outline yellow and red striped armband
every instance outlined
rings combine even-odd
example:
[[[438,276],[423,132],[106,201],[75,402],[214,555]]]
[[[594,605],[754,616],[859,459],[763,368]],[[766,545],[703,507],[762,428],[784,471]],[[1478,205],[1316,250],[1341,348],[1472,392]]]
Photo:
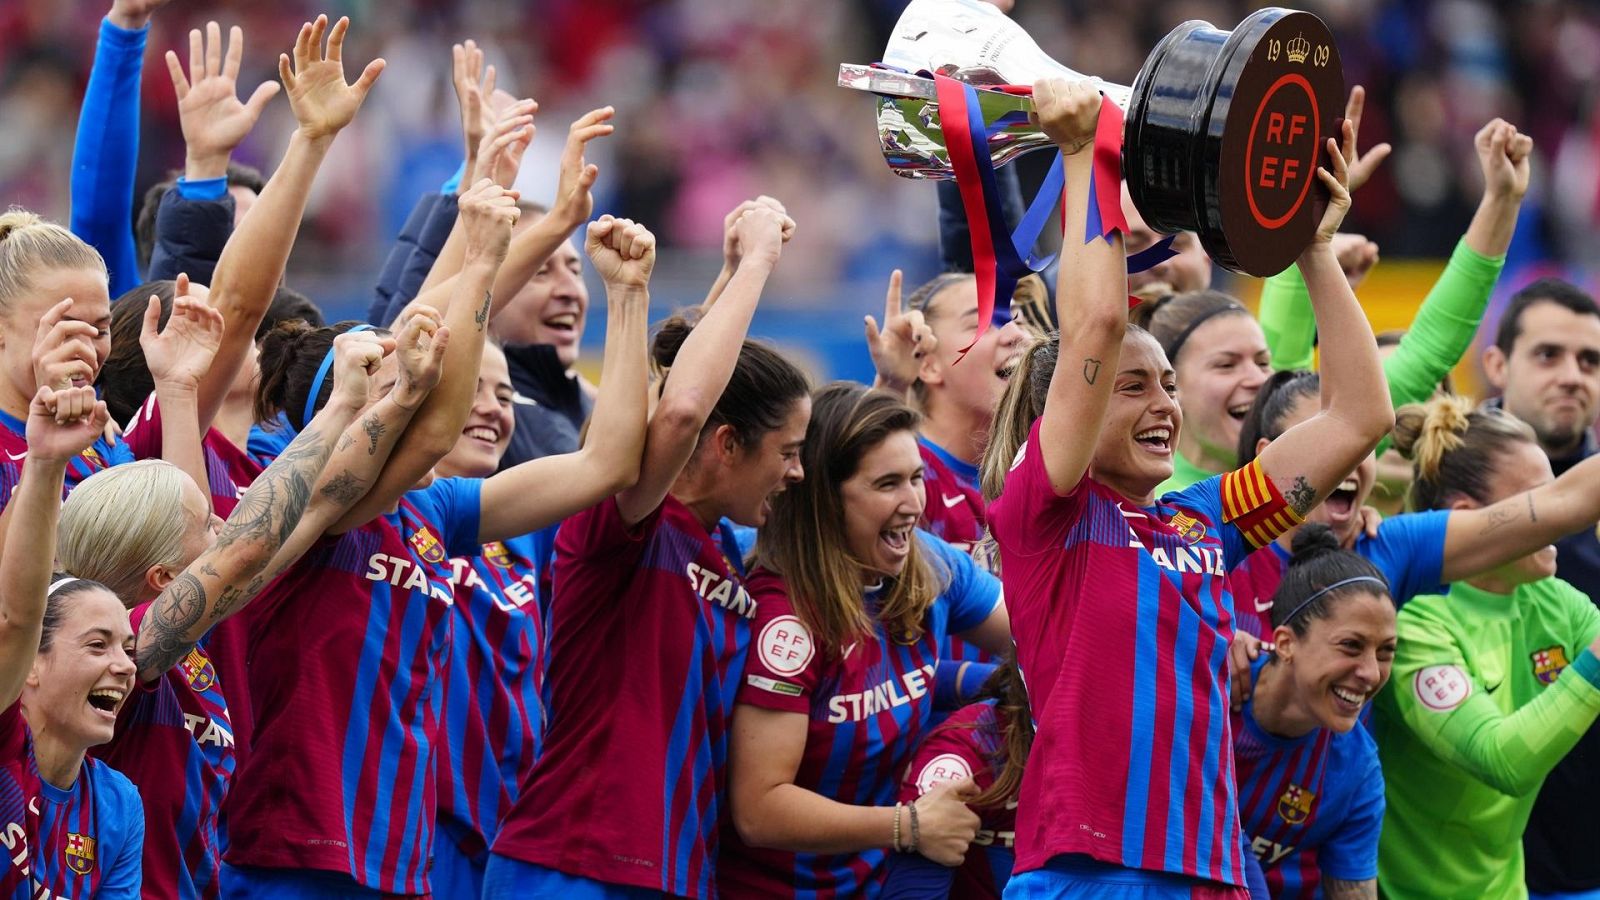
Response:
[[[1303,521],[1303,517],[1290,506],[1261,468],[1259,460],[1255,460],[1244,467],[1225,474],[1220,485],[1224,522],[1233,524],[1253,547],[1260,549]]]

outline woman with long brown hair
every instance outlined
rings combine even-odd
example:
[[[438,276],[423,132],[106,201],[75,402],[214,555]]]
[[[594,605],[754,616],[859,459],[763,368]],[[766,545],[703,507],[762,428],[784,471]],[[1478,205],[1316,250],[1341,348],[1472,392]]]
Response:
[[[729,896],[804,896],[872,892],[883,877],[888,850],[915,851],[948,866],[959,862],[977,831],[978,819],[963,803],[971,782],[949,784],[908,805],[893,803],[903,768],[929,726],[933,708],[932,681],[941,640],[952,631],[993,653],[1009,647],[1009,626],[997,582],[960,551],[916,528],[926,500],[916,433],[918,413],[887,393],[840,382],[817,392],[802,454],[808,480],[778,496],[758,539],[749,589],[758,607],[754,636],[733,720],[729,778],[733,820],[740,841],[725,854],[720,875]]]

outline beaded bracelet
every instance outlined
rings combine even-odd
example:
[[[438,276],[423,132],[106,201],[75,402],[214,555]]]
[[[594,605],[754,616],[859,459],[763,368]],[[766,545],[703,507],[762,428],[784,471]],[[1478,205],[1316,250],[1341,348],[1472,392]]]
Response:
[[[904,852],[901,843],[901,813],[902,807],[906,804],[897,802],[894,811],[893,834],[893,850],[896,852]]]
[[[918,811],[915,803],[908,804],[910,815],[910,842],[907,852],[915,852],[919,844],[919,832]]]

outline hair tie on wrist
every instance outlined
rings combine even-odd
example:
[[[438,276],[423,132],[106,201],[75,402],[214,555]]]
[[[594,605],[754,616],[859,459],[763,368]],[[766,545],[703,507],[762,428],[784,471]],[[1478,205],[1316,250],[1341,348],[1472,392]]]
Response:
[[[316,401],[325,380],[330,371],[335,358],[334,348],[331,344],[313,380],[305,405],[300,430],[304,429],[315,413]],[[365,330],[371,330],[373,326],[366,324],[359,324],[342,333],[349,334]]]

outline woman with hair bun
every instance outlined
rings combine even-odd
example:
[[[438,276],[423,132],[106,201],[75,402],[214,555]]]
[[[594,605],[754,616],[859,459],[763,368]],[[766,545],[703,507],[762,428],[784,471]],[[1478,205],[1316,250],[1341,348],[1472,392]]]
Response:
[[[1234,756],[1242,826],[1274,899],[1376,897],[1378,838],[1384,807],[1384,781],[1374,741],[1360,721],[1367,702],[1387,683],[1396,645],[1394,604],[1382,574],[1367,560],[1341,548],[1327,526],[1307,524],[1296,533],[1292,561],[1272,602],[1274,651],[1251,664],[1252,697],[1233,717]]]
[[[1436,594],[1415,597],[1400,610],[1393,681],[1377,700],[1376,733],[1387,784],[1387,810],[1381,836],[1379,875],[1386,896],[1400,898],[1488,896],[1527,897],[1521,837],[1543,779],[1600,716],[1600,612],[1586,595],[1555,576],[1555,548],[1542,542],[1500,562]],[[1476,532],[1508,544],[1511,531],[1554,519],[1568,524],[1551,527],[1550,540],[1577,527],[1594,527],[1595,489],[1569,478],[1595,470],[1584,463],[1553,480],[1549,461],[1528,425],[1497,409],[1472,409],[1459,399],[1443,398],[1399,412],[1395,443],[1416,462],[1409,504],[1419,510],[1449,510],[1481,516]]]

